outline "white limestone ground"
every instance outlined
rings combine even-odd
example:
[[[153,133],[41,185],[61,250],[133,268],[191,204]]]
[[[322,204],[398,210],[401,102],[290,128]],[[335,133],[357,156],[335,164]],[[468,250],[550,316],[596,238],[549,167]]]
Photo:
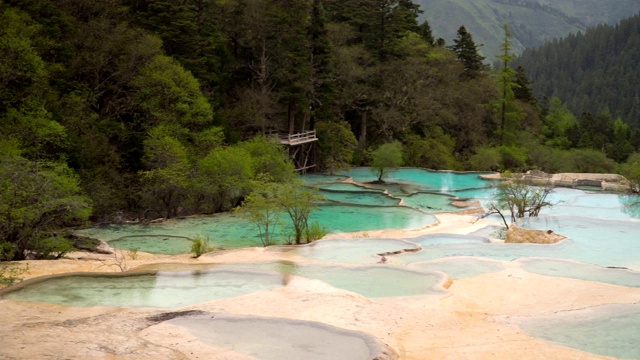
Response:
[[[274,317],[318,322],[344,329],[367,333],[375,337],[395,351],[400,359],[602,359],[606,358],[533,338],[505,320],[511,317],[539,316],[606,304],[623,304],[639,302],[640,289],[579,280],[544,276],[525,272],[515,263],[508,263],[505,270],[454,281],[444,295],[368,299],[360,295],[333,288],[320,281],[293,277],[285,287],[229,299],[211,301],[177,309],[88,307],[84,308],[67,307],[0,299],[0,359],[82,358],[131,359],[252,359],[249,356],[207,344],[186,329],[170,322],[157,321],[152,317],[171,311],[200,311],[213,314]],[[258,247],[204,255],[198,260],[185,255],[169,256],[140,253],[136,260],[127,259],[127,268],[162,262],[192,264],[255,261],[294,260],[298,262],[311,261],[285,252],[269,251]],[[119,266],[107,266],[113,259],[107,255],[72,253],[68,259],[53,261],[29,261],[28,278],[45,275],[78,271],[120,271]],[[488,221],[471,222],[471,217],[447,214],[441,214],[437,225],[418,230],[367,232],[368,237],[400,238],[438,232],[465,234],[486,226]],[[355,233],[348,236],[361,237],[365,234]]]

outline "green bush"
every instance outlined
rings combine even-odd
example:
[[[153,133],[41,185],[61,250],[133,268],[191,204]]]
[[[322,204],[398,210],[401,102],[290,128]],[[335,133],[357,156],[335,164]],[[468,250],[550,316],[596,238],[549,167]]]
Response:
[[[209,236],[203,238],[200,236],[196,236],[193,240],[192,246],[191,249],[191,254],[192,252],[194,258],[198,258],[203,254],[211,251],[215,248],[209,245],[210,240]]]
[[[14,244],[4,241],[0,241],[0,262],[3,261],[11,260],[13,258],[16,251],[16,247]]]
[[[499,169],[501,162],[501,157],[498,148],[488,147],[481,147],[476,149],[476,153],[469,158],[468,163],[468,169],[478,171],[496,171]]]
[[[525,149],[520,147],[512,146],[503,146],[499,149],[501,157],[502,168],[506,170],[519,171],[526,171],[527,165],[527,154]]]
[[[59,259],[69,252],[75,250],[72,241],[61,235],[57,235],[52,237],[47,237],[35,240],[32,245],[32,253],[36,259],[43,259],[47,260],[54,259]]]
[[[630,182],[630,190],[638,195],[640,192],[640,153],[635,153],[630,155],[626,163],[620,165],[619,169],[619,173],[625,176]]]
[[[314,222],[308,226],[306,230],[306,240],[307,242],[311,242],[322,238],[327,235],[327,230],[325,226],[321,225],[317,222]]]
[[[591,173],[611,173],[615,171],[615,162],[611,159],[607,158],[605,154],[602,151],[590,149],[573,149],[567,152],[568,157],[565,160],[566,169],[562,169],[562,172]]]
[[[456,170],[460,168],[460,164],[454,156],[455,145],[455,141],[451,136],[444,134],[440,128],[435,128],[436,130],[432,131],[430,137],[424,138],[414,135],[408,136],[403,149],[406,165],[427,168],[437,170]]]

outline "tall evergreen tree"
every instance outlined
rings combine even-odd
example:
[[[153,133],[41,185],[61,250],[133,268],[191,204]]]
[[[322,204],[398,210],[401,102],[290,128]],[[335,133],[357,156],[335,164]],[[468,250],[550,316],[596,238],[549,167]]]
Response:
[[[521,109],[515,101],[514,91],[518,86],[515,82],[515,71],[510,67],[510,63],[514,58],[511,46],[511,32],[507,24],[504,24],[504,37],[501,46],[502,53],[497,57],[501,62],[501,67],[497,75],[498,81],[501,88],[501,96],[499,102],[500,136],[500,145],[505,146],[510,146],[515,144],[516,138],[516,133],[519,129],[520,125],[519,123],[523,116]]]
[[[454,39],[454,44],[449,47],[456,55],[458,61],[463,64],[464,68],[462,76],[465,78],[470,79],[475,78],[482,74],[483,71],[487,70],[487,66],[483,62],[485,58],[478,53],[477,47],[473,40],[472,36],[463,25],[458,30],[456,39]]]
[[[516,68],[514,82],[517,85],[514,90],[514,95],[516,99],[521,100],[528,103],[536,105],[537,101],[533,95],[531,87],[531,83],[528,77],[527,77],[525,69],[520,65]]]
[[[314,130],[316,121],[331,120],[334,118],[332,109],[335,98],[335,77],[333,65],[332,50],[325,25],[326,19],[322,0],[313,0],[312,4],[311,17],[309,31],[311,51],[312,80],[310,95],[311,114],[309,127]]]
[[[433,35],[431,27],[427,20],[424,20],[418,27],[417,32],[421,37],[423,39],[429,44],[431,45],[435,45],[435,41],[436,41]]]

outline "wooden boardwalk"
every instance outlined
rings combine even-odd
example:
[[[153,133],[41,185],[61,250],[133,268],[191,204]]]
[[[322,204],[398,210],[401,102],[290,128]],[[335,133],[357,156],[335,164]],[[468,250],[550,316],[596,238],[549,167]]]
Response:
[[[282,135],[281,133],[278,137],[280,144],[287,146],[289,155],[293,162],[296,168],[296,171],[304,173],[309,169],[316,167],[316,151],[315,142],[318,141],[315,130],[304,131],[293,134]]]
[[[293,146],[307,143],[317,141],[316,133],[315,129],[310,131],[306,131],[298,133],[285,135],[278,135],[280,144],[291,146]]]

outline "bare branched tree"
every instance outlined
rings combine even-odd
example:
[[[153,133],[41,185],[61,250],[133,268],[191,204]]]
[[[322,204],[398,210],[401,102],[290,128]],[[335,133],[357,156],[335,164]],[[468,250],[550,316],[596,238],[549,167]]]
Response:
[[[496,186],[496,193],[493,200],[490,204],[487,212],[484,217],[494,214],[498,214],[502,219],[507,229],[510,228],[503,213],[509,211],[512,224],[518,219],[526,217],[537,217],[543,208],[556,205],[548,200],[548,196],[553,190],[553,186],[548,182],[542,185],[536,185],[531,181],[524,178],[519,178],[512,176],[507,176],[506,179],[500,182]]]

